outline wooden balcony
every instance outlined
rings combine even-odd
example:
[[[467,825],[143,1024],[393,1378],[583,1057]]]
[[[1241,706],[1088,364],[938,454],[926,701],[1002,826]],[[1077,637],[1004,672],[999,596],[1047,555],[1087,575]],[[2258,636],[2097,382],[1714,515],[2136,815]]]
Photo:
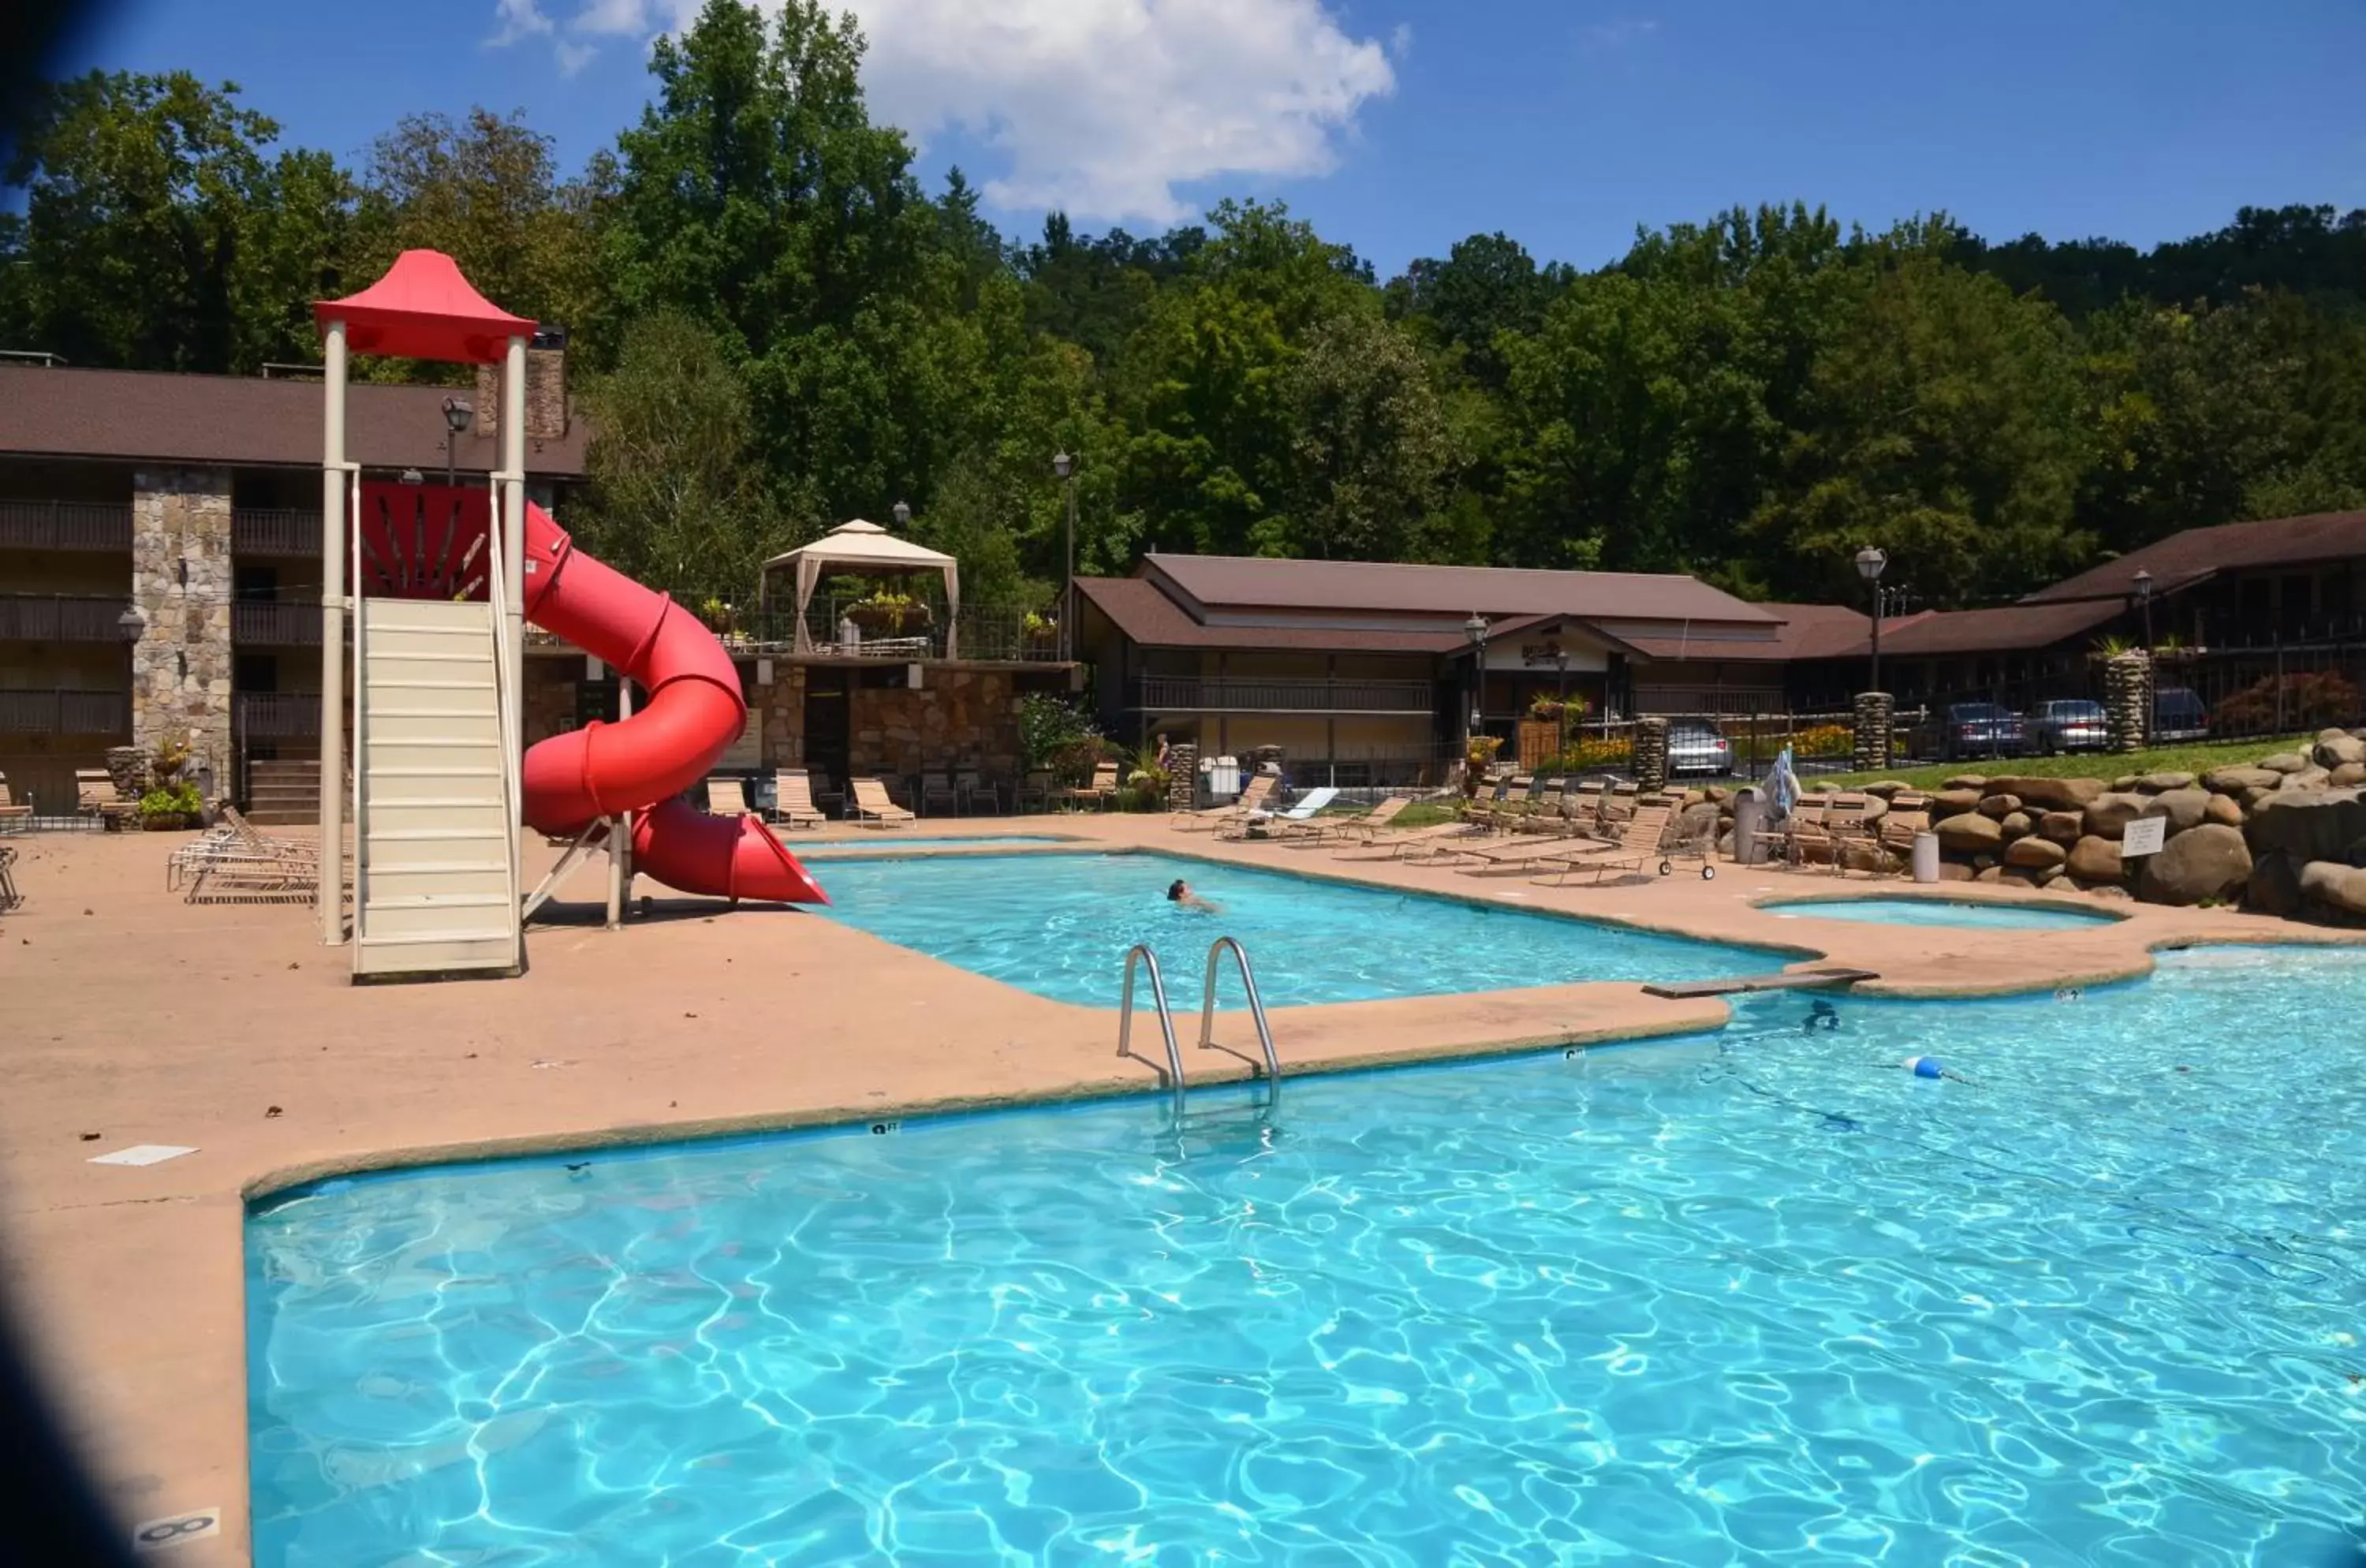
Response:
[[[319,604],[280,601],[242,600],[232,604],[232,636],[234,643],[254,647],[319,647],[321,640],[321,609]]]
[[[0,640],[52,643],[118,643],[138,640],[140,626],[123,625],[123,616],[131,605],[128,597],[0,594]]]
[[[130,502],[88,502],[49,501],[0,501],[0,548],[96,552],[130,551],[132,538],[132,510]]]
[[[128,734],[130,723],[130,700],[129,692],[74,690],[0,690],[0,734],[36,734],[110,737]]]

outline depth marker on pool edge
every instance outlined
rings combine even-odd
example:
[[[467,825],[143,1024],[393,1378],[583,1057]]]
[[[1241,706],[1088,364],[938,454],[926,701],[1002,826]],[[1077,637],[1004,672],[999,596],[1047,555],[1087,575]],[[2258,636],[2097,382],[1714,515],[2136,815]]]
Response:
[[[148,1166],[197,1152],[194,1146],[143,1144],[130,1146],[90,1158],[87,1163],[138,1167]]]

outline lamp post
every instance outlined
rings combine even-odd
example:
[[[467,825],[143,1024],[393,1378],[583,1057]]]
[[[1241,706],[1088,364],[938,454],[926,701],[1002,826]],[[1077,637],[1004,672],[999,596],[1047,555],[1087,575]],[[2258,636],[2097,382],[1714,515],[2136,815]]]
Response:
[[[1058,624],[1060,658],[1064,663],[1073,657],[1072,626],[1076,517],[1075,459],[1063,447],[1053,458],[1053,472],[1065,489],[1064,577]]]
[[[2153,666],[2153,627],[2151,611],[2154,580],[2148,570],[2140,567],[2132,576],[2132,584],[2142,614],[2144,647],[2146,658],[2146,721],[2145,734],[2146,742],[2150,743],[2157,731],[2157,680]]]
[[[1469,728],[1469,735],[1473,738],[1482,733],[1487,641],[1490,623],[1482,615],[1474,611],[1464,623],[1464,630],[1474,647],[1472,688]]]
[[[1876,692],[1881,690],[1879,671],[1879,642],[1882,611],[1879,580],[1887,565],[1887,553],[1875,547],[1867,546],[1855,554],[1854,563],[1859,573],[1871,588],[1873,600],[1870,637],[1870,663],[1868,689]]]
[[[467,400],[448,396],[442,400],[442,411],[447,428],[447,488],[456,483],[456,439],[473,422],[475,415],[473,405]]]
[[[907,528],[913,513],[907,502],[900,500],[893,504],[892,514],[899,531]]]

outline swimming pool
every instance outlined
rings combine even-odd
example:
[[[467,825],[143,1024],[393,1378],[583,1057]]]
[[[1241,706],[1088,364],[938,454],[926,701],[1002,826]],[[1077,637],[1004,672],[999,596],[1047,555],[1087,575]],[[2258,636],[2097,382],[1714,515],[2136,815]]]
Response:
[[[2067,1000],[1838,1001],[1838,1030],[1812,1029],[1806,998],[1759,998],[1720,1035],[1579,1054],[1293,1082],[1271,1122],[1216,1095],[1175,1135],[1147,1100],[639,1151],[338,1181],[258,1210],[248,1223],[254,1533],[263,1568],[378,1563],[1470,1562],[2329,1564],[2349,1560],[2365,1487],[2366,1046],[2327,1021],[2366,1010],[2366,955],[2286,949],[2166,953],[2157,977]],[[1966,1081],[1923,1081],[1894,1067],[1906,1054],[1940,1054]]]
[[[1831,901],[1805,899],[1763,904],[1758,908],[1784,919],[1837,919],[1905,926],[2005,930],[2081,929],[2114,922],[2122,917],[2108,911],[1932,897],[1870,897]]]
[[[1120,1000],[1124,954],[1134,942],[1148,942],[1159,957],[1178,1009],[1200,981],[1208,947],[1220,933],[1236,936],[1251,953],[1263,998],[1270,1007],[1478,991],[1585,980],[1672,980],[1763,972],[1787,960],[1774,953],[1389,889],[1148,853],[877,859],[833,864],[827,886],[834,904],[823,913],[907,947],[1055,1000],[1112,1008]],[[1213,916],[1167,902],[1166,889],[1179,877],[1221,908]]]

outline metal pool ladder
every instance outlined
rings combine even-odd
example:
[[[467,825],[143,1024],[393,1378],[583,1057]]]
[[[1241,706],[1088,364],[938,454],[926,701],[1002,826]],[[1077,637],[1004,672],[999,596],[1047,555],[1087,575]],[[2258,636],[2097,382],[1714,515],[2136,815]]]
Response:
[[[1235,959],[1264,1057],[1268,1080],[1277,1090],[1280,1075],[1278,1056],[1248,955],[1235,938],[1229,935],[1218,937],[1208,952],[1203,978],[1203,995],[1199,1042],[1200,1049],[1211,1047],[1220,955],[1228,949]]]
[[[1137,961],[1147,967],[1155,1011],[1167,1057],[1169,1086],[1176,1106],[1179,1110],[1186,1086],[1172,1016],[1156,957],[1146,944],[1136,943],[1126,953],[1121,1008],[1121,1023],[1117,1054],[1121,1056],[1131,1055],[1130,1042]],[[1210,973],[1210,994],[1212,998],[1213,955],[1211,949]]]

